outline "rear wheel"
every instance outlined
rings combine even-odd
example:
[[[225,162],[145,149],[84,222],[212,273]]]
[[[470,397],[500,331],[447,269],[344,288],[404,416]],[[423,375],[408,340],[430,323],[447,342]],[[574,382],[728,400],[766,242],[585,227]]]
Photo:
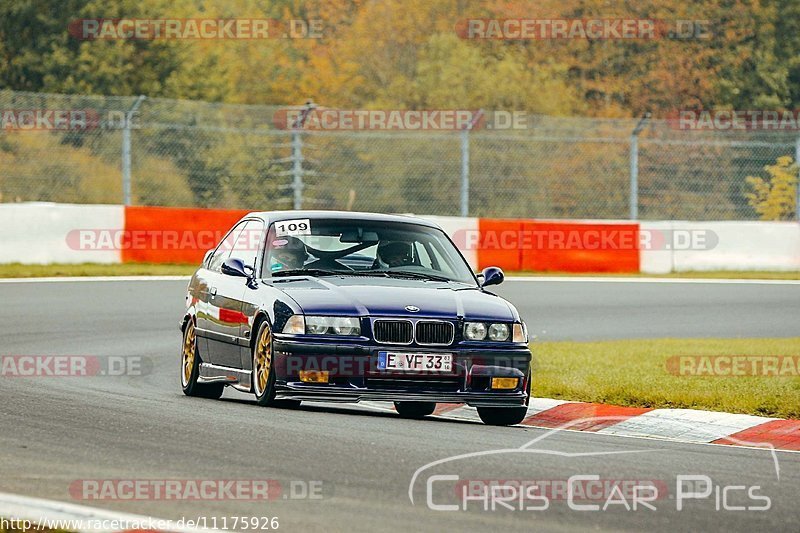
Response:
[[[223,392],[225,385],[222,383],[198,383],[199,369],[201,361],[198,354],[195,328],[193,320],[189,320],[184,330],[181,360],[181,384],[184,394],[188,396],[216,399],[220,398]]]
[[[395,408],[399,415],[404,418],[419,419],[432,414],[437,404],[433,402],[394,402]]]

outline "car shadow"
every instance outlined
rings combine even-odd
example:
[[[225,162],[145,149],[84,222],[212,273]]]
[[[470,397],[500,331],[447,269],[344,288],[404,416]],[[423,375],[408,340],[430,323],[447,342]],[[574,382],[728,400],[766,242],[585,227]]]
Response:
[[[285,411],[324,413],[379,418],[391,418],[399,420],[406,420],[420,422],[471,425],[484,425],[481,421],[449,418],[433,415],[417,419],[404,419],[390,408],[388,402],[386,411],[376,408],[347,403],[347,404],[304,402],[298,407],[275,406],[269,408]],[[217,401],[251,406],[263,409],[254,400],[242,397],[224,397]]]

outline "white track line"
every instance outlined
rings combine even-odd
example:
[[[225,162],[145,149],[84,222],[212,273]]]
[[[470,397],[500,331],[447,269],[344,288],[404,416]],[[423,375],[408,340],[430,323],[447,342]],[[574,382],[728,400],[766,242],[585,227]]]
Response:
[[[800,280],[743,279],[727,278],[723,279],[709,278],[688,278],[640,277],[614,277],[568,276],[516,276],[510,275],[505,278],[505,282],[545,282],[616,283],[645,283],[690,284],[741,284],[764,285],[800,285]]]
[[[55,521],[61,522],[59,527],[72,531],[98,533],[108,533],[131,529],[147,529],[180,533],[201,533],[213,530],[181,527],[174,521],[101,509],[52,500],[24,496],[7,493],[0,493],[0,517],[7,519],[25,519],[31,521],[34,529],[51,528],[56,527]],[[104,521],[107,527],[95,527],[98,525],[102,526]],[[111,527],[117,523],[120,527]]]
[[[763,450],[800,455],[800,451],[775,448],[767,443],[752,443],[743,441],[735,446],[713,443],[713,441],[775,419],[748,415],[685,409],[657,409],[652,411],[623,420],[598,431],[588,431],[570,428],[566,422],[563,428],[541,427],[533,423],[516,425],[511,427],[541,430],[551,432],[581,433],[591,440],[597,436],[607,436],[618,438],[656,440],[678,444],[700,445],[729,448]],[[465,422],[481,422],[476,409],[468,406],[462,406],[451,411],[431,416],[435,418]],[[566,403],[582,403],[544,398],[532,398],[526,416],[531,416]],[[397,413],[390,402],[363,401],[358,404],[349,404],[381,411]]]
[[[52,277],[30,278],[0,278],[0,283],[43,283],[66,282],[99,282],[122,281],[128,282],[135,281],[189,281],[190,276],[94,276],[77,277]]]
[[[740,432],[776,419],[743,414],[732,414],[728,413],[686,409],[656,409],[630,418],[600,430],[597,432],[604,434],[625,435],[672,439],[695,442],[711,442]]]

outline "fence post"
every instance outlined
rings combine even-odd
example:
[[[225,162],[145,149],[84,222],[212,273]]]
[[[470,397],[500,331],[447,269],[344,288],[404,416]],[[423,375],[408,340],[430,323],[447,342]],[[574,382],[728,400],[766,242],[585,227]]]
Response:
[[[798,222],[800,222],[800,156],[800,137],[797,137],[795,144],[795,163],[798,167],[798,181],[796,185],[795,206],[795,217]]]
[[[122,172],[123,204],[127,206],[131,205],[131,126],[133,115],[138,109],[146,97],[144,95],[140,95],[129,110],[125,113],[125,120],[123,125],[122,138]]]
[[[308,101],[300,114],[292,126],[292,138],[291,145],[292,153],[291,157],[292,163],[292,182],[291,187],[293,191],[293,210],[302,210],[304,182],[303,184],[303,177],[302,135],[301,131],[307,118],[310,113],[316,106],[312,101]]]
[[[638,220],[638,215],[638,138],[640,133],[645,126],[651,114],[647,112],[639,121],[632,133],[630,139],[630,175],[629,218],[632,220]]]
[[[460,208],[460,216],[467,217],[469,209],[469,130],[465,128],[461,132],[461,185]]]
[[[292,174],[293,178],[291,187],[293,191],[293,209],[298,210],[302,209],[303,187],[303,180],[302,175],[303,171],[302,164],[302,140],[299,131],[296,130],[292,132]]]
[[[469,212],[469,198],[470,194],[469,185],[469,165],[470,161],[469,146],[469,134],[483,114],[483,110],[481,109],[475,113],[470,121],[461,131],[461,185],[460,208],[460,216],[467,217]]]

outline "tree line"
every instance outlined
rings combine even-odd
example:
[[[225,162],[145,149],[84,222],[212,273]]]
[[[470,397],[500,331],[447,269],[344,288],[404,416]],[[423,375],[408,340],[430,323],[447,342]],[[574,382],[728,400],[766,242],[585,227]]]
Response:
[[[648,112],[663,118],[681,109],[795,109],[800,102],[800,3],[793,0],[701,0],[690,2],[644,0],[619,4],[600,0],[542,0],[535,2],[444,0],[144,0],[21,0],[0,3],[0,88],[72,94],[136,95],[250,104],[298,104],[310,99],[328,106],[351,108],[456,108],[517,109],[560,116],[636,117]],[[187,39],[153,40],[82,39],[69,31],[80,19],[137,19],[240,18],[316,21],[322,37],[287,39]],[[703,23],[703,34],[671,35],[667,31],[652,39],[468,39],[459,29],[466,19],[648,19],[667,26]]]

